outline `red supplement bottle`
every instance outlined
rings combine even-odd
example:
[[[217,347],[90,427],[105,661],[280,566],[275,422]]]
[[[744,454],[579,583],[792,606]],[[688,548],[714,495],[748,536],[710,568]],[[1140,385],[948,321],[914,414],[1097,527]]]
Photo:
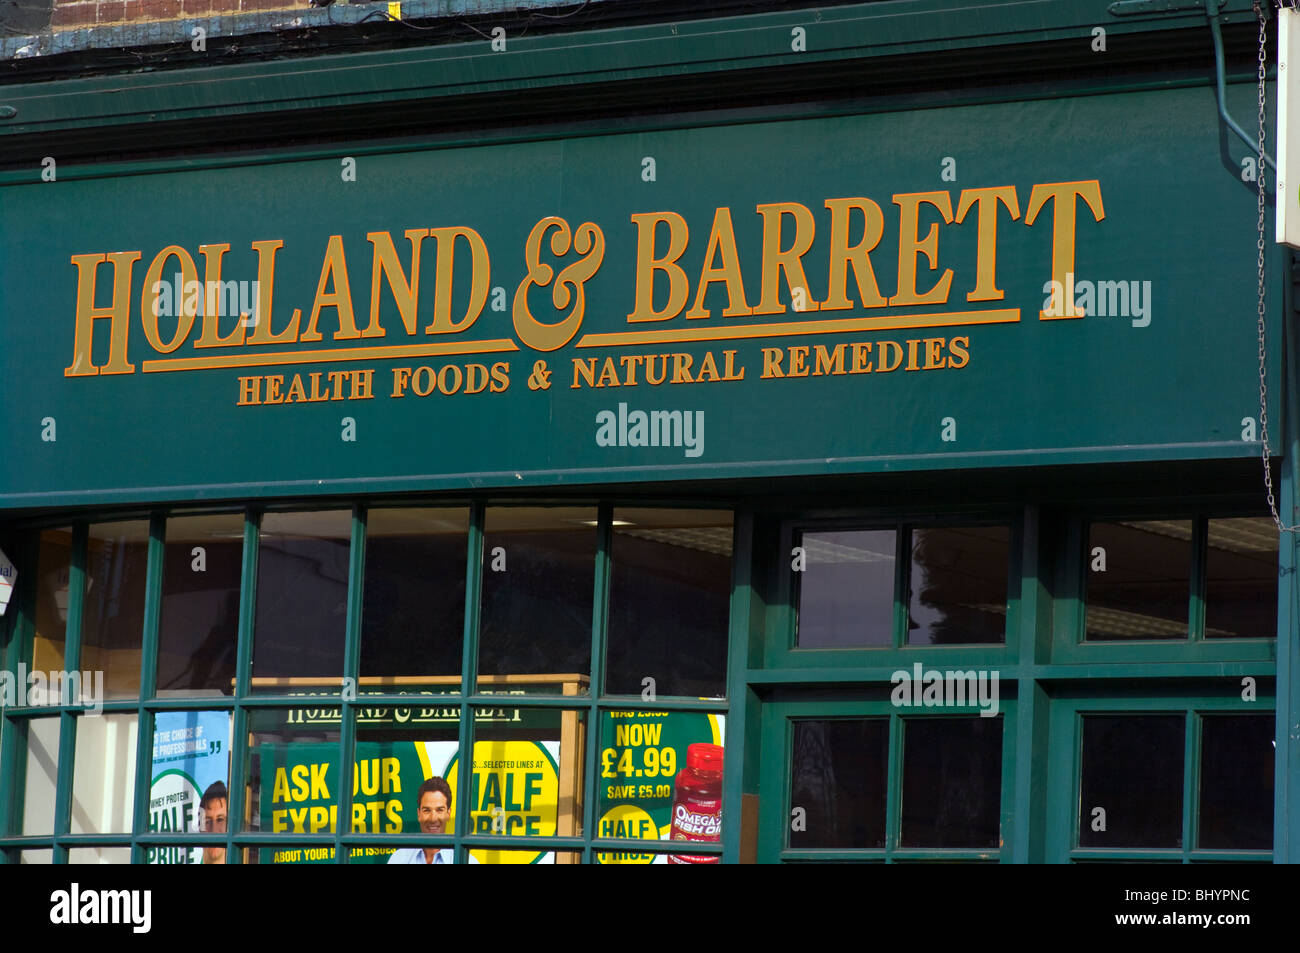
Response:
[[[695,743],[688,746],[686,765],[677,775],[672,810],[671,841],[716,842],[720,841],[722,790],[723,747],[706,743]],[[696,855],[683,854],[667,856],[668,864],[700,864],[720,862],[720,855]]]

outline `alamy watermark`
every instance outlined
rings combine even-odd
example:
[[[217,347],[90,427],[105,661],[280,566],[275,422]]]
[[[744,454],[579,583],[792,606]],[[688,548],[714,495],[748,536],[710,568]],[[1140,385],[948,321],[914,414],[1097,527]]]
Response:
[[[697,458],[704,453],[704,411],[628,410],[627,403],[619,403],[617,413],[612,410],[601,410],[596,415],[596,445],[602,447],[682,447],[686,457]]]
[[[104,687],[104,674],[102,670],[80,672],[28,670],[25,663],[18,663],[17,672],[0,671],[0,702],[9,707],[84,706],[87,714],[98,715],[103,711]]]
[[[219,317],[237,315],[243,317],[246,325],[255,326],[259,292],[259,281],[213,280],[201,282],[197,280],[184,281],[180,272],[174,274],[172,282],[156,281],[151,289],[154,299],[152,309],[154,316],[174,317],[180,314],[190,314]]]
[[[916,662],[912,671],[898,670],[891,675],[891,683],[895,686],[891,694],[891,702],[898,707],[956,707],[977,706],[980,710],[980,717],[995,717],[999,711],[999,672],[995,670],[950,670],[924,669],[922,663]]]
[[[1133,327],[1146,327],[1151,323],[1152,285],[1151,280],[1110,280],[1094,281],[1085,279],[1076,281],[1073,272],[1066,274],[1064,285],[1054,279],[1043,284],[1043,293],[1048,295],[1043,304],[1042,313],[1049,318],[1060,318],[1089,316],[1130,318]],[[1072,309],[1067,313],[1067,302]]]

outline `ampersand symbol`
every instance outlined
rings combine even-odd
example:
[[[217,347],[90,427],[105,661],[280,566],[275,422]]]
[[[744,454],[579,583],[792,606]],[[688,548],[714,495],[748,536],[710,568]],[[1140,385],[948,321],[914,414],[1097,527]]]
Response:
[[[518,287],[513,302],[513,324],[519,340],[535,350],[550,351],[560,348],[573,339],[581,325],[585,310],[585,283],[602,264],[605,247],[603,232],[592,222],[583,223],[573,235],[566,220],[555,215],[543,219],[534,226],[527,239],[525,249],[525,261],[528,271]],[[551,252],[558,257],[566,256],[571,248],[584,257],[561,270],[552,289],[552,298],[555,308],[561,311],[574,301],[573,310],[557,324],[548,324],[538,321],[531,313],[528,303],[528,291],[533,285],[544,287],[550,284],[555,274],[552,267],[540,261],[541,247],[546,231],[553,227],[557,230],[551,235]]]
[[[527,381],[527,384],[530,390],[542,390],[549,389],[549,384],[551,373],[547,368],[546,362],[540,360],[535,363],[531,374]]]

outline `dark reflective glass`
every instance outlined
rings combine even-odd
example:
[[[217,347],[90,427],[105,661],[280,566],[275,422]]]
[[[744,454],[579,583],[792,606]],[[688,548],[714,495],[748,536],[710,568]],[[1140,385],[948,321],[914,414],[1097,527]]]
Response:
[[[82,627],[81,670],[103,671],[105,698],[136,696],[139,692],[149,523],[142,521],[90,524],[87,549],[86,590]]]
[[[1084,561],[1086,576],[1086,636],[1087,640],[1186,639],[1188,632],[1188,608],[1192,546],[1192,523],[1186,520],[1090,524]]]
[[[465,508],[440,509],[372,509],[368,512],[360,664],[363,688],[440,685],[459,692],[464,620],[469,511]]]
[[[1206,638],[1277,638],[1278,576],[1278,531],[1270,518],[1236,518],[1208,520],[1206,576],[1205,634]]]
[[[976,717],[904,719],[904,734],[901,845],[907,847],[964,848],[998,848],[1000,836],[1002,753],[1002,717]]]
[[[1009,561],[1009,528],[1002,526],[989,527],[917,528],[912,529],[909,610],[907,642],[911,644],[952,644],[997,643],[1005,641]]]
[[[870,719],[800,720],[793,723],[791,774],[791,818],[789,841],[790,848],[883,848],[885,844],[888,755],[888,718]]]
[[[1079,845],[1085,847],[1140,848],[1181,848],[1185,715],[1091,715],[1083,716],[1079,826]]]
[[[730,511],[633,509],[614,510],[606,688],[610,694],[641,694],[648,689],[655,695],[724,697],[731,581],[733,519]]]
[[[342,673],[351,523],[351,511],[335,511],[267,514],[263,517],[259,541],[256,623],[253,658],[253,689],[283,691],[289,688],[337,692]],[[293,683],[275,683],[288,678],[298,679]]]
[[[1203,717],[1200,775],[1200,801],[1198,847],[1212,849],[1247,849],[1270,850],[1273,844],[1274,774],[1275,752],[1274,746],[1275,716],[1271,713],[1264,715],[1208,715]]]
[[[796,582],[798,622],[796,644],[802,648],[888,646],[892,645],[897,531],[890,530],[802,533],[794,543],[803,549],[803,565],[792,568]]]
[[[170,518],[167,522],[160,613],[157,688],[159,694],[233,693],[236,658],[244,517],[239,514],[218,515]]]
[[[40,533],[36,578],[35,631],[33,637],[32,668],[44,672],[64,669],[65,633],[69,605],[70,565],[72,529],[49,529]]]
[[[514,507],[490,507],[485,514],[479,659],[480,687],[485,691],[508,690],[503,685],[518,676],[545,676],[527,684],[515,683],[515,689],[545,693],[587,693],[589,686],[595,564],[597,510],[593,507],[556,508]]]

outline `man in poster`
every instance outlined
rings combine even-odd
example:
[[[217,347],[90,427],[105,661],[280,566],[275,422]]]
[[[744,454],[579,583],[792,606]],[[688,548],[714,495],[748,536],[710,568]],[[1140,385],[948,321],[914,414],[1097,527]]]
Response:
[[[432,777],[423,782],[417,792],[417,815],[422,833],[429,835],[443,835],[450,814],[452,792],[447,782],[442,777]],[[389,859],[388,864],[453,864],[453,852],[452,848],[417,847],[396,849]],[[479,862],[471,855],[467,855],[469,863],[475,864]]]
[[[206,833],[225,833],[227,829],[227,815],[228,793],[225,784],[217,779],[204,791],[200,804],[203,820],[201,829]],[[222,847],[204,847],[202,864],[225,864],[226,849]]]

